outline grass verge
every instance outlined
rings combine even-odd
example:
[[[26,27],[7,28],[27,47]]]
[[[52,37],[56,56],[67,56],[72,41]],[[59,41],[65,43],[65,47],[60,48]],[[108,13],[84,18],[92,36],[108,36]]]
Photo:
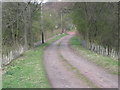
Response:
[[[50,44],[54,41],[59,39],[64,36],[66,35],[64,34],[57,36],[54,38],[48,41],[48,42],[41,45],[33,49],[29,50],[24,53],[23,54],[21,57],[17,59],[12,61],[9,65],[3,67],[4,73],[2,79],[3,77],[3,88],[50,88],[50,86],[46,77],[46,72],[45,74],[44,66],[42,60],[44,48]]]
[[[118,74],[118,61],[106,56],[104,56],[97,54],[94,52],[84,48],[80,45],[80,43],[77,38],[78,37],[72,37],[69,42],[71,48],[76,52],[85,58],[87,58],[87,60],[88,60],[96,64],[97,64],[97,65],[102,67],[108,71],[113,74]]]

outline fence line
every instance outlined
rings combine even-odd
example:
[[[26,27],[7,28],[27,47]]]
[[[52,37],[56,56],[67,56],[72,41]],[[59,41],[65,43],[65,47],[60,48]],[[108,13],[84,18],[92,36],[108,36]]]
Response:
[[[117,51],[116,51],[113,49],[112,48],[110,52],[108,52],[108,48],[104,48],[103,46],[92,43],[93,44],[89,43],[87,46],[87,44],[84,40],[80,40],[79,38],[80,43],[83,47],[88,49],[96,53],[104,56],[108,56],[112,58],[117,60],[118,58],[118,56]]]

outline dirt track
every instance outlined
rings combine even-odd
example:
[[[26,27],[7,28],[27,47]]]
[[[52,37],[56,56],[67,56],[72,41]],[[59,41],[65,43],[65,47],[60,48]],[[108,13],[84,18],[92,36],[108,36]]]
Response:
[[[53,43],[46,48],[44,52],[44,63],[48,79],[50,83],[53,88],[93,88],[97,87],[100,88],[118,88],[118,79],[117,75],[112,75],[106,72],[101,68],[90,62],[89,62],[80,56],[77,55],[69,48],[68,43],[69,39],[73,36],[72,35],[68,35],[64,37]]]

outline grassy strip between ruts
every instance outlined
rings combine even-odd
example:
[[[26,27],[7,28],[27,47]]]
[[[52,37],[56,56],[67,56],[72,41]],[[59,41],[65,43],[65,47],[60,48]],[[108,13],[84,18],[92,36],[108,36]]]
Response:
[[[17,59],[12,61],[9,65],[3,67],[4,71],[3,78],[3,88],[50,88],[50,86],[46,77],[46,76],[43,63],[42,60],[44,49],[47,46],[52,42],[59,39],[64,36],[66,35],[64,34],[57,36],[54,38],[50,40],[46,43],[39,46],[33,49],[29,50],[24,53],[23,54],[20,58]]]
[[[75,75],[76,75],[78,79],[82,80],[84,84],[85,84],[91,88],[98,88],[98,86],[97,86],[85,76],[75,67],[68,62],[60,53],[59,55],[60,57],[63,62],[64,65],[68,70],[73,72],[74,74]]]
[[[114,74],[118,74],[118,60],[115,60],[109,57],[100,55],[95,53],[92,51],[86,49],[81,46],[79,40],[78,42],[77,36],[76,38],[75,36],[71,38],[69,42],[70,43],[70,47],[79,54],[85,58],[91,61],[92,62],[96,63],[97,65],[102,67],[109,71],[110,73]]]

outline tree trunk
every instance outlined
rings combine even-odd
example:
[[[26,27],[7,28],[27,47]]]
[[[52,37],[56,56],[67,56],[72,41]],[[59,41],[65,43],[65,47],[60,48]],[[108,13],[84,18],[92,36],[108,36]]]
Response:
[[[111,55],[110,54],[110,48],[108,44],[108,52],[107,56]]]
[[[32,22],[31,9],[29,5],[28,9],[29,7],[29,25],[30,37],[30,47],[33,47],[33,39],[32,26]]]
[[[28,49],[28,47],[27,34],[27,16],[26,18],[27,14],[26,16],[26,10],[22,11],[24,12],[23,15],[24,13],[23,17],[24,15],[24,40],[25,42],[24,47],[26,51]]]

